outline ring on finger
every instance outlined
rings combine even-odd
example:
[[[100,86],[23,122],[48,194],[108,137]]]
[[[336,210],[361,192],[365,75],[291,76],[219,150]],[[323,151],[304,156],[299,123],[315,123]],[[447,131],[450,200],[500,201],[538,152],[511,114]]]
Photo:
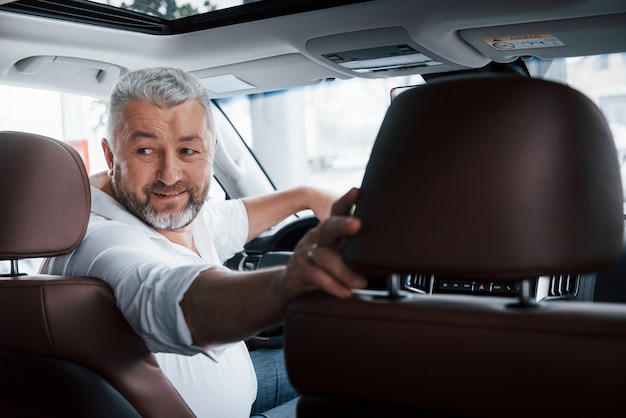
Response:
[[[317,264],[315,263],[314,254],[314,250],[320,246],[316,243],[315,243],[310,246],[306,253],[307,261],[311,264]]]

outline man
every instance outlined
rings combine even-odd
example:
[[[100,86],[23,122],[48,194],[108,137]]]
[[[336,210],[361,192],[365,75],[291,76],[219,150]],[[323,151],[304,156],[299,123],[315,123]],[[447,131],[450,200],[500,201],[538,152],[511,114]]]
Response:
[[[71,254],[50,260],[45,268],[48,273],[98,277],[111,284],[118,306],[131,325],[144,339],[157,358],[164,372],[198,416],[227,417],[248,417],[257,394],[257,380],[250,356],[242,340],[281,321],[290,301],[309,291],[320,289],[338,297],[349,297],[353,289],[363,287],[366,281],[346,267],[338,253],[344,238],[359,232],[360,222],[348,216],[358,191],[353,190],[335,203],[331,214],[332,197],[310,188],[298,188],[259,197],[219,202],[207,200],[217,142],[207,93],[198,80],[183,71],[165,68],[155,68],[128,73],[119,80],[111,95],[108,137],[102,144],[109,171],[92,181],[92,212],[86,236],[80,246]],[[234,272],[222,267],[222,262],[241,249],[244,243],[291,214],[309,208],[323,223],[303,236],[286,266],[251,272]]]

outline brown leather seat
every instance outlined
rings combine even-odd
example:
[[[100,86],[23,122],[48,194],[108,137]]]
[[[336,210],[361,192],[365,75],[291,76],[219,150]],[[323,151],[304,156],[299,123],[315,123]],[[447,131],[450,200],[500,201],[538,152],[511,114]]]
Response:
[[[503,77],[447,80],[425,85],[400,95],[390,107],[377,137],[363,182],[355,214],[364,221],[361,233],[346,243],[343,257],[356,269],[367,275],[421,274],[456,279],[529,283],[540,275],[591,273],[612,266],[623,245],[623,204],[618,159],[609,128],[596,106],[581,94],[563,85],[525,78]],[[291,304],[285,323],[286,362],[291,380],[301,394],[298,417],[341,416],[474,416],[487,417],[548,415],[596,416],[623,409],[621,390],[626,369],[626,305],[579,302],[532,303],[525,293],[516,298],[446,294],[418,295],[401,293],[389,298],[360,294],[343,301],[314,293]]]
[[[44,275],[19,275],[18,263],[12,262],[12,272],[0,280],[0,416],[20,417],[25,416],[90,416],[192,417],[191,411],[161,371],[155,358],[143,341],[130,327],[116,307],[111,287],[96,278],[63,277]],[[66,144],[43,136],[14,132],[0,132],[0,260],[47,257],[68,253],[77,247],[84,236],[89,218],[90,194],[88,176],[78,153]]]

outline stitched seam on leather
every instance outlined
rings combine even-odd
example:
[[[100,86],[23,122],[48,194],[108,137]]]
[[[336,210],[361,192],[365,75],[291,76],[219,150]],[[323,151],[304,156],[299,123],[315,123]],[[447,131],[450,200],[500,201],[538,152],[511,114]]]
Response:
[[[50,327],[50,323],[48,313],[46,297],[45,290],[45,286],[41,286],[39,289],[40,298],[40,302],[42,307],[42,311],[45,331],[47,340],[52,352],[55,354],[58,354],[58,351],[54,343]]]

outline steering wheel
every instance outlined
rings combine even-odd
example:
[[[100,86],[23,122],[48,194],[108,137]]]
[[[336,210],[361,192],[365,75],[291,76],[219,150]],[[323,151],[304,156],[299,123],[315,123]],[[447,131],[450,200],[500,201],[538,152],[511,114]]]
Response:
[[[295,221],[291,222],[279,229],[276,233],[271,236],[270,243],[270,248],[275,251],[293,251],[296,245],[306,232],[319,224],[319,220],[313,216],[306,217],[302,217]]]

